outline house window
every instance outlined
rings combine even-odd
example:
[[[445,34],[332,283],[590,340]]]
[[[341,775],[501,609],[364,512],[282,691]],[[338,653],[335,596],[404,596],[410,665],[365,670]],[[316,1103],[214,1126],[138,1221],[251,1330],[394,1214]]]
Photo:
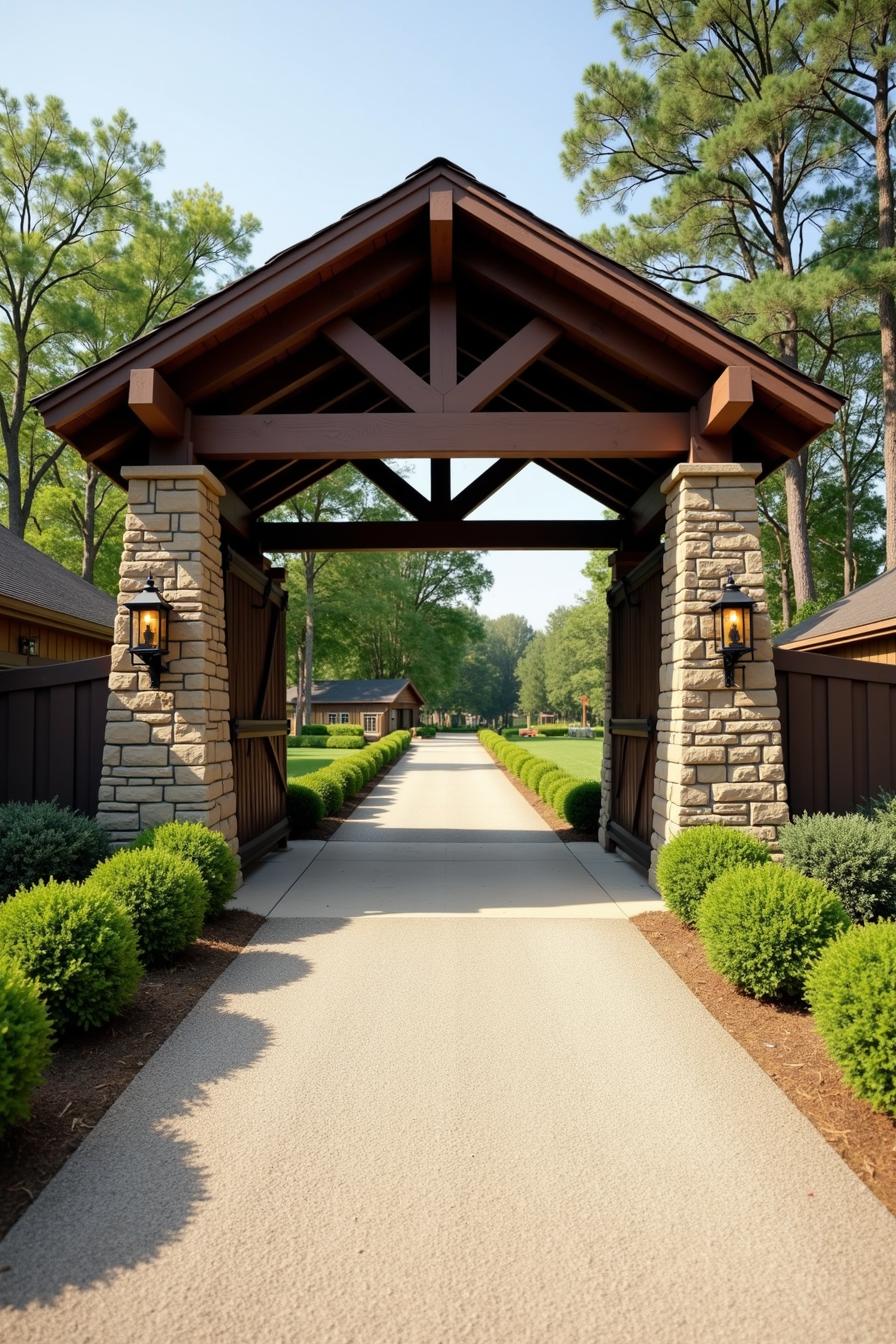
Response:
[[[341,712],[339,716],[339,720],[340,724],[348,724],[350,721],[350,714],[347,712]]]
[[[372,713],[365,713],[363,719],[365,733],[375,733],[377,730],[377,715]]]
[[[328,724],[335,724],[339,722],[339,718],[336,712],[328,712],[327,719]]]

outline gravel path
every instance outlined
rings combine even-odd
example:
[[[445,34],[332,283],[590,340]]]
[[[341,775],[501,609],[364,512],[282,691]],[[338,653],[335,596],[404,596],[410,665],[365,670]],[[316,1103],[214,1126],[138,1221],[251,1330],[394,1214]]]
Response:
[[[297,846],[264,866],[241,892],[240,903],[273,911],[266,925],[149,1063],[0,1247],[3,1340],[137,1344],[171,1340],[316,1344],[630,1344],[703,1341],[891,1344],[896,1223],[769,1080],[711,1018],[624,916],[652,900],[634,870],[590,846],[562,846],[472,740],[419,743],[329,845]]]

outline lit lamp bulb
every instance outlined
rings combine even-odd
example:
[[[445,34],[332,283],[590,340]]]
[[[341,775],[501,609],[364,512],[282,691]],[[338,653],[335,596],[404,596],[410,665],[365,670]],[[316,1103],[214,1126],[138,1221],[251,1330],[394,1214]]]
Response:
[[[743,643],[742,634],[738,612],[730,611],[729,616],[730,625],[729,630],[728,643],[732,645],[739,645]]]
[[[147,612],[145,615],[145,621],[142,639],[142,645],[147,648],[156,646],[158,641],[159,616],[157,612]]]

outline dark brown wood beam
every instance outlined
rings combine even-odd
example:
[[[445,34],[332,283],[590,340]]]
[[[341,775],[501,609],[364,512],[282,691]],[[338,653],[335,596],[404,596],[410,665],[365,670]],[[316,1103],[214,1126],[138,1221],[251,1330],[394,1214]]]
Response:
[[[447,521],[418,522],[298,523],[262,523],[255,526],[254,538],[262,551],[277,554],[301,551],[441,551],[464,550],[569,550],[614,549],[622,543],[623,525],[615,521],[574,520],[520,521]]]
[[[513,458],[504,458],[492,464],[457,494],[451,502],[451,511],[453,516],[459,519],[465,518],[499,490],[528,464],[527,459]]]
[[[443,394],[451,391],[457,385],[457,333],[456,296],[453,287],[445,285],[433,285],[430,292],[430,384]]]
[[[753,405],[753,391],[751,369],[745,365],[733,365],[727,367],[697,404],[696,435],[712,438],[727,435]]]
[[[177,374],[178,391],[187,403],[208,397],[235,382],[242,380],[274,359],[307,343],[322,326],[351,310],[401,288],[420,272],[422,262],[400,246],[379,251],[375,258],[366,259],[248,328],[208,349]]]
[[[529,413],[414,414],[217,416],[195,416],[191,425],[195,455],[211,461],[238,458],[427,458],[540,457],[548,450],[552,458],[687,458],[690,444],[690,415],[683,412],[626,413],[625,412]]]
[[[602,474],[590,464],[575,459],[559,461],[547,459],[537,459],[536,464],[544,470],[594,500],[618,510],[626,510],[628,502],[615,479]]]
[[[257,495],[253,494],[249,502],[253,513],[256,517],[271,510],[324,479],[345,464],[341,460],[332,460],[326,462],[304,463],[291,475],[284,476],[275,488],[272,483]]]
[[[350,318],[342,317],[324,328],[324,335],[372,380],[398,402],[417,412],[442,410],[442,394],[428,384],[403,362]]]
[[[437,517],[451,517],[450,509],[451,503],[451,459],[431,459],[430,464],[430,499],[432,507],[431,514]]]
[[[477,410],[498,394],[559,338],[561,329],[541,318],[534,318],[488,358],[444,398],[444,409],[451,412],[471,412]]]
[[[431,502],[409,482],[402,477],[384,462],[373,459],[352,461],[354,468],[368,479],[415,519],[419,520],[429,518],[432,514]]]
[[[660,489],[663,477],[658,477],[638,498],[630,507],[627,514],[629,535],[636,538],[641,538],[652,533],[660,534],[664,529],[665,507],[666,500]]]
[[[435,189],[430,192],[429,203],[431,273],[433,282],[437,285],[449,284],[452,279],[453,239],[453,192],[449,189]]]
[[[659,338],[650,336],[616,318],[610,310],[600,308],[504,255],[471,250],[463,254],[463,267],[480,280],[524,303],[609,359],[638,375],[696,402],[705,390],[706,376],[699,365],[674,351]]]
[[[185,409],[184,403],[155,368],[131,369],[129,384],[128,404],[131,410],[156,439],[179,439],[184,435]]]

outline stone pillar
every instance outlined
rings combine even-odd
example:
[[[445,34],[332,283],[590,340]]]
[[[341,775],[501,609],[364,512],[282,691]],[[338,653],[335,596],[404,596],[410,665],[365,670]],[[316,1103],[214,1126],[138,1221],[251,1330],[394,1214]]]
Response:
[[[150,571],[171,608],[167,670],[162,674],[160,691],[150,689],[148,669],[130,665],[128,612],[120,604],[115,628],[98,820],[110,830],[114,843],[126,843],[146,827],[172,820],[199,821],[222,832],[236,851],[236,809],[229,724],[230,717],[219,505],[224,488],[206,467],[193,465],[126,466],[121,474],[128,482],[128,509],[120,571],[120,603],[141,589]]]
[[[655,778],[651,879],[659,847],[685,826],[714,823],[746,829],[776,848],[779,827],[788,820],[779,716],[760,543],[755,484],[759,465],[712,463],[678,465],[662,486],[666,499],[666,545],[663,570],[662,629],[657,765]],[[735,673],[736,687],[725,689],[722,659],[714,653],[713,620],[708,607],[718,597],[729,565],[737,583],[754,598],[754,661],[742,660]]]

